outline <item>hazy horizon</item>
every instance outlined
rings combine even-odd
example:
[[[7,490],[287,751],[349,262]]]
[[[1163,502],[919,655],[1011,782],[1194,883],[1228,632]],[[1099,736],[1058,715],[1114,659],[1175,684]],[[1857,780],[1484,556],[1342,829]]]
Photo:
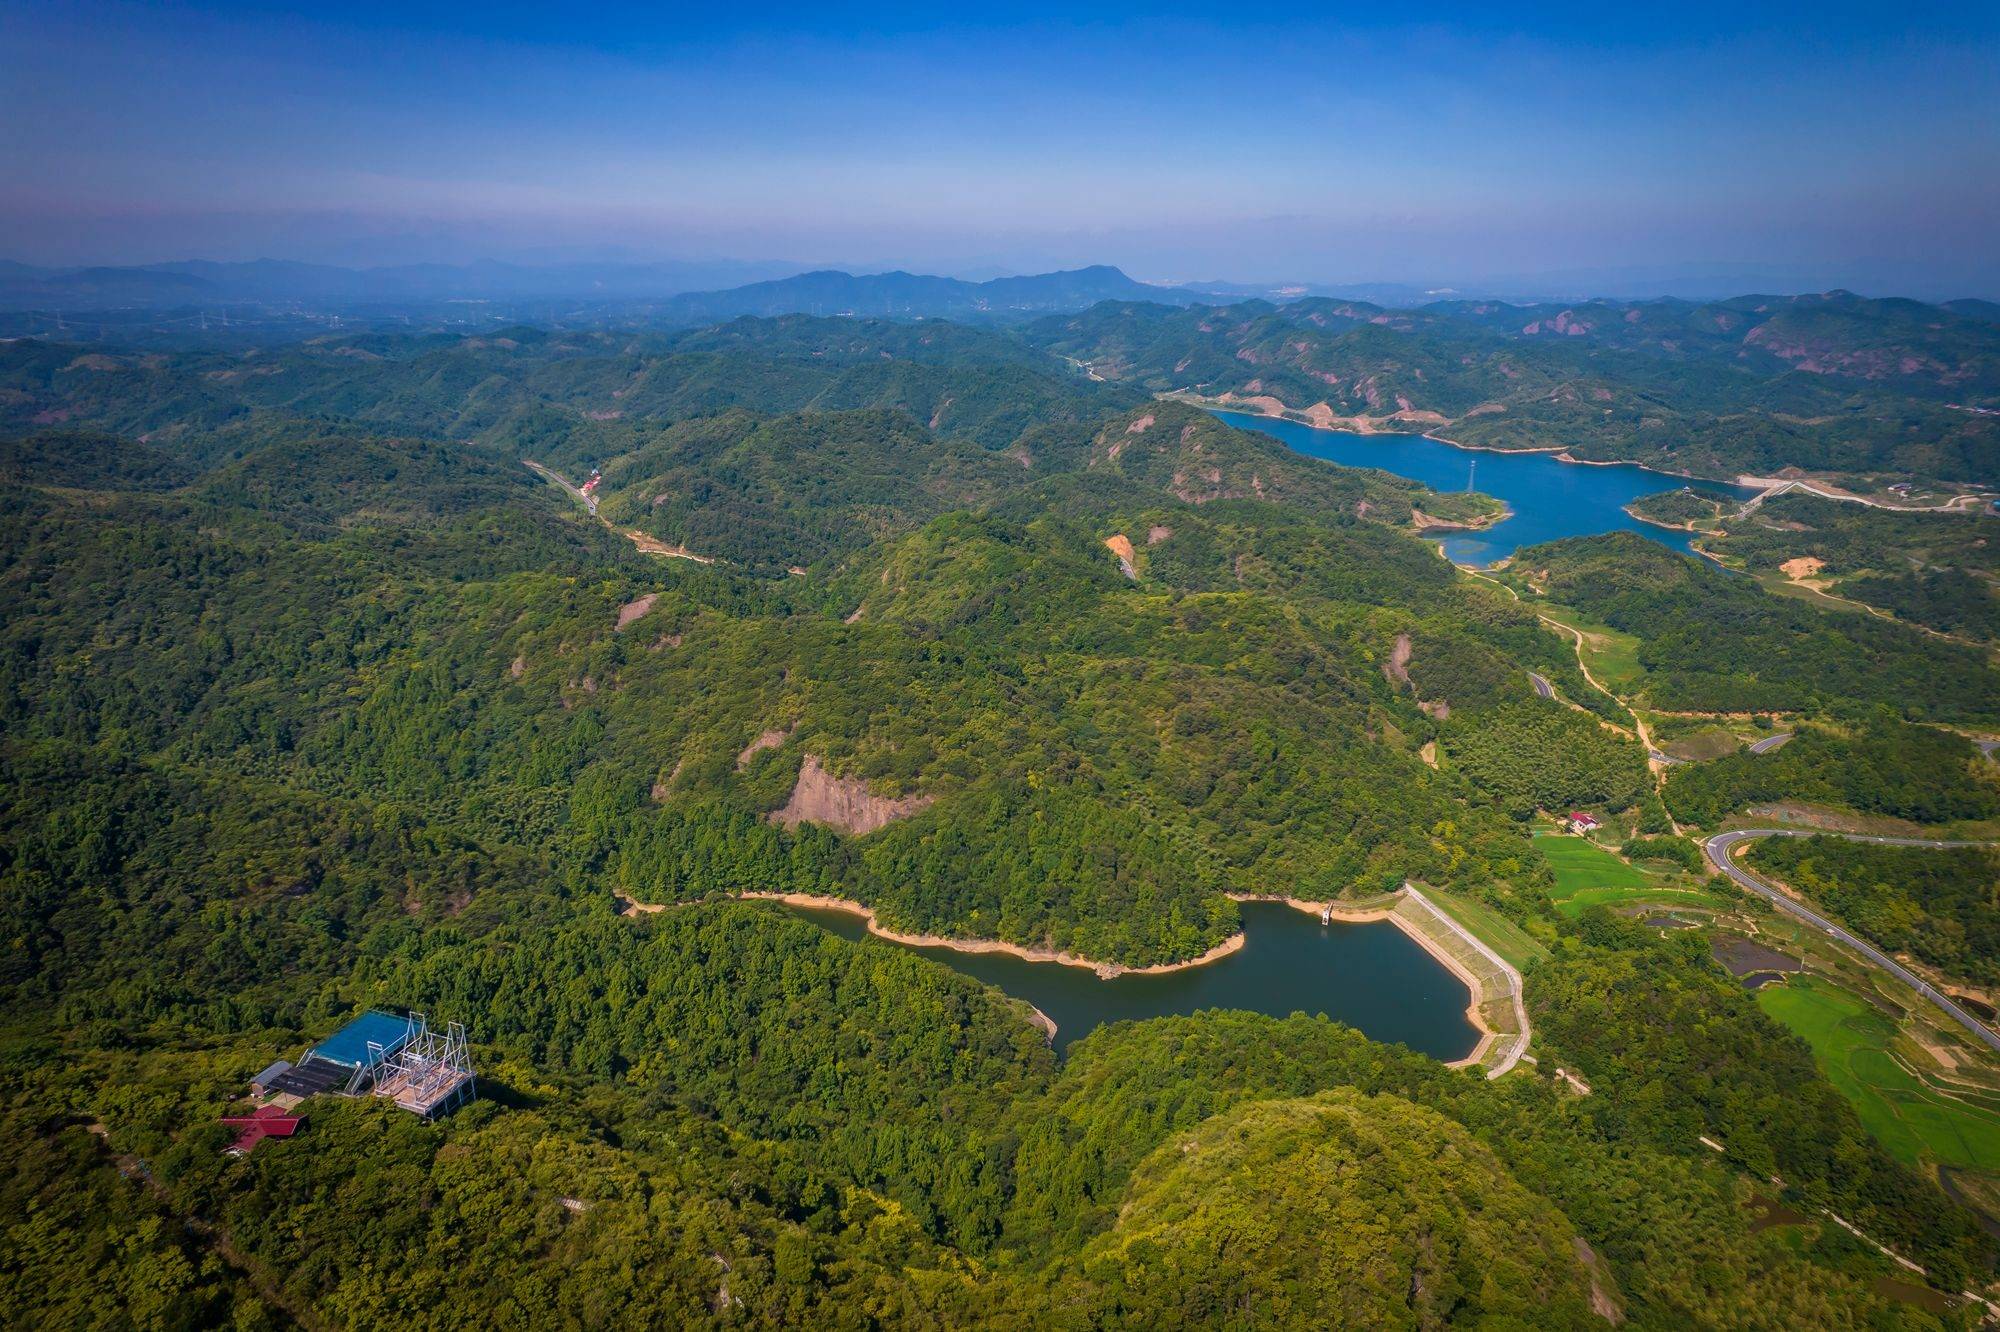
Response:
[[[1482,276],[1460,275],[1351,280],[1315,274],[1250,280],[1223,273],[1205,276],[1128,273],[1135,281],[1167,289],[1239,290],[1245,296],[1288,293],[1353,295],[1405,306],[1462,297],[1527,302],[1597,298],[1626,301],[1672,298],[1703,300],[1752,295],[1789,296],[1847,290],[1865,297],[1908,297],[1937,303],[1957,299],[2000,299],[2000,283],[1952,285],[1871,270],[1868,265],[1687,264],[1562,270]],[[862,278],[904,273],[982,283],[1004,278],[1042,276],[1065,270],[1025,271],[1017,267],[987,263],[945,264],[931,271],[900,262],[746,260],[729,256],[641,255],[630,253],[557,254],[531,252],[481,255],[465,261],[425,260],[380,263],[333,263],[274,255],[232,260],[200,256],[129,263],[102,260],[23,266],[52,274],[129,269],[166,269],[211,264],[220,266],[299,265],[368,274],[443,269],[465,272],[468,295],[482,267],[499,265],[528,275],[531,292],[593,297],[610,302],[654,302],[666,294],[723,291],[815,273],[834,272]],[[636,274],[676,273],[682,278],[663,286],[655,279],[624,288],[603,285],[604,278],[627,269]],[[576,274],[589,282],[573,286],[532,280],[536,274]],[[1120,266],[1090,262],[1075,269]],[[22,261],[0,254],[0,265]],[[1234,295],[1216,294],[1215,301],[1239,299]],[[248,297],[222,297],[239,305]]]
[[[415,263],[669,261],[987,276],[1111,264],[1150,282],[1468,285],[1596,273],[1791,272],[1790,289],[2000,296],[2000,19],[1973,9],[1693,5],[1656,18],[1558,6],[1494,15],[1471,5],[1397,14],[1259,11],[1255,22],[1195,5],[1170,14],[803,9],[691,18],[641,9],[592,11],[586,23],[501,5],[470,16],[428,5],[351,5],[332,19],[298,6],[52,4],[29,0],[0,11],[0,108],[15,131],[0,146],[0,258],[52,266],[271,258],[362,267]]]

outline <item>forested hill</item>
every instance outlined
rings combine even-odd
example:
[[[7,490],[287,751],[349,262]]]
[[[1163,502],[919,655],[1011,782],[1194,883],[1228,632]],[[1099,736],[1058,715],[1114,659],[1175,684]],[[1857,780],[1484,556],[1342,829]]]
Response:
[[[2000,407],[2000,327],[1974,314],[1903,300],[1871,300],[1836,291],[1822,296],[1750,297],[1705,304],[1670,301],[1517,306],[1499,302],[1449,302],[1402,310],[1315,297],[1280,306],[1257,300],[1223,308],[1179,309],[1156,303],[1110,303],[1031,324],[1029,338],[1117,383],[1241,400],[1334,427],[1435,432],[1459,442],[1503,449],[1560,448],[1583,460],[1625,460],[1705,476],[1770,475],[1786,467],[1829,473],[1895,473],[1975,484],[2000,481],[2000,419],[1964,409]]]
[[[573,425],[704,414],[733,405],[783,411],[811,406],[896,406],[993,446],[1016,437],[1072,361],[1089,367],[1088,387],[1134,400],[1169,390],[1238,402],[1333,428],[1426,432],[1489,448],[1567,450],[1573,457],[1729,478],[1798,469],[1874,488],[1901,476],[1975,487],[2000,478],[2000,329],[1977,311],[1847,295],[1516,306],[1498,302],[1444,302],[1407,310],[1327,298],[1187,307],[1108,268],[977,284],[895,273],[867,279],[825,273],[681,299],[684,308],[616,320],[584,316],[575,328],[494,328],[477,336],[365,334],[195,354],[161,334],[147,354],[26,339],[0,344],[0,420],[12,425],[80,423],[145,434],[154,426],[214,425],[246,407],[351,415],[400,431],[591,437]],[[1047,308],[1070,310],[1026,324],[1022,337],[941,321],[935,315],[990,325]],[[936,368],[946,361],[983,381],[942,393]],[[846,310],[875,318],[819,319]]]
[[[1476,521],[1498,508],[1484,496],[1438,493],[1387,473],[1330,467],[1295,454],[1267,436],[1230,427],[1183,403],[1127,408],[1095,422],[1072,415],[1031,427],[1004,450],[939,436],[905,413],[880,410],[808,411],[767,418],[740,411],[686,421],[647,436],[643,444],[603,465],[599,510],[608,520],[707,557],[766,572],[813,565],[952,510],[985,507],[1011,495],[1037,493],[1046,479],[1076,474],[1196,505],[1227,500],[1260,500],[1337,521],[1405,525],[1431,518]]]
[[[1831,500],[1796,491],[1778,495],[1749,509],[1681,491],[1654,496],[1644,510],[1659,521],[1698,526],[1704,551],[1729,564],[1767,578],[1776,577],[1889,613],[1897,618],[1966,640],[2000,642],[2000,513],[1976,510],[1912,513]]]
[[[1637,699],[1662,710],[1708,712],[1863,710],[1882,705],[1903,716],[1941,722],[1992,724],[2000,719],[2000,674],[1987,651],[1863,613],[1831,613],[1765,590],[1755,580],[1723,571],[1696,557],[1679,555],[1634,533],[1622,532],[1528,547],[1516,554],[1509,575],[1530,594],[1579,609],[1591,619],[1637,637],[1641,677],[1632,689]]]
[[[319,339],[282,348],[229,352],[121,353],[34,339],[0,343],[0,427],[17,434],[48,426],[100,428],[206,458],[217,454],[266,419],[331,418],[389,433],[469,440],[515,458],[531,455],[563,466],[614,456],[635,446],[640,428],[739,407],[765,413],[824,408],[896,408],[935,431],[997,449],[1034,424],[1095,417],[1142,394],[1080,379],[1054,360],[1005,336],[955,325],[795,318],[740,321],[680,334],[557,333],[525,326],[485,336],[367,336]]]
[[[1664,828],[1640,749],[1528,604],[1439,560],[1411,523],[1483,502],[1297,456],[1197,410],[1083,379],[1008,336],[947,326],[787,318],[664,337],[360,338],[244,356],[112,354],[39,344],[0,347],[8,425],[0,453],[0,937],[0,1203],[14,1219],[0,1268],[0,1321],[21,1326],[729,1326],[1005,1326],[1328,1325],[1932,1326],[1872,1283],[1887,1260],[1835,1230],[1762,1232],[1745,1200],[1773,1176],[1922,1264],[1942,1292],[1980,1280],[1995,1250],[1972,1216],[1880,1146],[1810,1056],[1709,960],[1704,938],[1552,905],[1553,873],[1526,827],[1534,810],[1585,808]],[[1193,958],[1237,929],[1236,891],[1359,898],[1417,880],[1518,933],[1542,1061],[1494,1083],[1316,1018],[1217,1013],[1105,1027],[1055,1056],[1021,1004],[913,953],[841,939],[738,892],[771,889],[858,898],[894,928],[1017,942],[1132,965]],[[480,1102],[434,1126],[373,1100],[314,1099],[301,1138],[228,1159],[220,1116],[251,1074],[371,1004],[466,1020],[480,1067]],[[521,463],[601,476],[595,514]],[[644,553],[666,542],[712,543],[709,563]],[[1596,1088],[1579,1097],[1552,1078],[1558,1059]],[[1662,591],[1683,614],[1705,587]],[[619,896],[667,909],[621,917]]]
[[[38,443],[15,445],[13,466],[54,485],[89,455],[51,443],[51,432],[109,431],[136,441],[132,457],[159,455],[165,465],[208,467],[253,455],[269,441],[379,433],[465,443],[506,465],[528,458],[581,480],[603,467],[602,513],[630,529],[758,571],[807,565],[955,508],[977,507],[1061,471],[1146,472],[1150,484],[1190,500],[1265,498],[1406,524],[1422,501],[1430,518],[1473,519],[1494,510],[1485,500],[1436,495],[1387,474],[1353,472],[1302,459],[1262,435],[1225,428],[1204,413],[1084,378],[1012,337],[955,325],[797,318],[748,319],[672,336],[569,335],[522,327],[494,337],[356,337],[246,353],[114,354],[33,340],[0,345],[0,421]]]

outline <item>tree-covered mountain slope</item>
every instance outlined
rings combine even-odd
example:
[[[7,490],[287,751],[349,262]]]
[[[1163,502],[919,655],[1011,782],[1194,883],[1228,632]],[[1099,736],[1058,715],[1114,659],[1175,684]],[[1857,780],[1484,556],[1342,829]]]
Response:
[[[1582,460],[1623,461],[1706,476],[1771,475],[1787,467],[1827,473],[1900,473],[1963,483],[1992,483],[2000,473],[2000,426],[1967,408],[2000,404],[2000,337],[1988,321],[1911,301],[1873,301],[1838,292],[1823,296],[1751,297],[1705,305],[1668,301],[1559,307],[1450,302],[1405,311],[1319,297],[1279,306],[1258,300],[1216,309],[1113,302],[1032,324],[1028,338],[1114,382],[1232,401],[1335,428],[1433,433],[1463,444],[1504,449],[1561,449]]]
[[[766,419],[738,411],[681,422],[647,438],[640,447],[603,465],[598,511],[609,521],[717,560],[767,572],[812,565],[951,510],[982,507],[1021,483],[1022,464],[976,444],[938,437],[904,412],[878,409],[800,412]]]
[[[1413,877],[1527,882],[1535,863],[1479,798],[1416,757],[1438,723],[1383,666],[1411,636],[1432,704],[1459,687],[1424,675],[1432,644],[1487,637],[1492,662],[1519,641],[1550,671],[1558,648],[1396,530],[1274,505],[1196,505],[1127,482],[1161,527],[1179,530],[1148,550],[1193,553],[1195,565],[1125,578],[1094,523],[953,515],[860,552],[825,581],[772,585],[679,561],[647,561],[563,507],[559,493],[471,454],[433,468],[435,445],[359,447],[345,439],[301,441],[285,466],[261,453],[180,494],[99,504],[44,491],[18,496],[7,651],[10,696],[28,734],[85,737],[126,729],[156,747],[350,792],[450,803],[590,840],[623,890],[652,901],[745,887],[848,892],[909,927],[997,936],[1140,964],[1198,954],[1234,928],[1227,891],[1373,892]],[[855,843],[815,826],[774,826],[810,764],[846,791],[922,801],[910,817]],[[546,573],[478,547],[505,511],[541,541],[512,552],[545,562]],[[407,490],[379,490],[374,466],[399,462]],[[427,501],[460,516],[408,530]],[[1474,608],[1471,627],[1441,628],[1453,603]]]
[[[1617,810],[1652,799],[1639,746],[1527,601],[1452,568],[1410,528],[1449,503],[1408,482],[1299,458],[1197,411],[1026,369],[1050,402],[986,441],[931,425],[904,405],[753,394],[754,405],[593,422],[574,408],[620,378],[523,337],[514,348],[382,341],[326,417],[175,365],[92,370],[9,349],[13,370],[94,385],[75,424],[21,430],[0,508],[0,1106],[0,1193],[16,1220],[0,1262],[0,1309],[9,1323],[240,1325],[1120,1326],[1353,1320],[1427,1326],[1575,1323],[1614,1314],[1639,1327],[1936,1325],[1874,1284],[1889,1261],[1831,1224],[1761,1230],[1748,1203],[1772,1176],[1920,1264],[1943,1293],[1984,1280],[1994,1249],[1972,1215],[1885,1151],[1797,1042],[1707,958],[1705,939],[1551,905],[1552,873],[1523,819],[1537,808]],[[1194,958],[1236,929],[1235,891],[1355,898],[1422,882],[1519,933],[1540,1061],[1494,1082],[1315,1017],[1218,1012],[1099,1028],[1056,1056],[1023,1004],[906,950],[843,940],[770,904],[717,900],[754,889],[854,897],[898,928],[1059,948],[1126,965]],[[434,1126],[372,1101],[312,1100],[300,1140],[231,1159],[219,1119],[248,1076],[372,1004],[468,1021],[482,1099]],[[826,384],[889,353],[960,387],[1025,355],[1017,344],[946,328],[798,322],[705,333],[752,345],[662,353],[646,382],[668,403],[690,385]],[[1533,566],[1574,602],[1602,583],[1605,615],[1733,616],[1754,627],[1778,614],[1676,559],[1586,542]],[[629,524],[709,521],[744,553],[713,565],[651,556],[520,462],[601,463],[600,509]],[[1984,687],[1938,669],[1937,642],[1883,623],[1895,668],[1942,715]],[[1676,687],[1742,687],[1723,662]],[[144,423],[150,444],[70,432]],[[594,386],[557,405],[546,384],[569,373]],[[289,374],[321,351],[274,353]]]
[[[2000,641],[2000,517],[1990,511],[1909,512],[1837,501],[1796,491],[1775,495],[1752,508],[1687,502],[1680,491],[1657,497],[1661,504],[1679,500],[1674,515],[1654,511],[1655,520],[1699,525],[1703,548],[1721,560],[1768,579],[1779,578],[1947,634],[1978,641]]]
[[[1201,1325],[1232,1309],[1254,1308],[1275,1325],[1417,1326],[1512,1316],[1549,1328],[1593,1326],[1588,1269],[1568,1225],[1554,1209],[1512,1180],[1498,1161],[1449,1120],[1402,1100],[1338,1091],[1311,1098],[1255,1102],[1214,1118],[1160,1148],[1135,1171],[1115,1230],[1092,1243],[1080,1261],[1087,1278],[1106,1291],[1115,1320]],[[1301,1244],[1301,1234],[1325,1238]]]
[[[685,421],[644,436],[636,449],[602,463],[597,510],[606,520],[702,556],[765,572],[816,564],[954,510],[984,508],[1023,493],[1022,512],[1035,510],[1047,478],[1076,474],[1195,506],[1226,500],[1257,499],[1337,524],[1361,520],[1394,525],[1482,521],[1498,512],[1497,503],[1476,495],[1442,494],[1384,472],[1338,468],[1296,454],[1257,432],[1238,430],[1185,403],[1161,403],[1084,421],[1033,426],[1000,452],[929,429],[903,411],[816,410],[769,418],[737,411]]]
[[[376,433],[459,439],[573,468],[631,450],[649,427],[738,408],[769,415],[801,410],[895,409],[945,436],[1003,449],[1033,425],[1092,419],[1137,397],[1132,392],[1078,378],[1059,362],[1004,335],[946,324],[797,318],[749,320],[677,334],[512,329],[481,337],[368,335],[239,352],[123,353],[27,339],[0,344],[0,424],[16,434],[50,426],[100,428],[206,459],[266,418],[334,420]]]
[[[1552,542],[1517,552],[1507,576],[1528,595],[1577,609],[1590,619],[1637,638],[1637,665],[1644,670],[1629,691],[1638,700],[1663,711],[1741,712],[1778,711],[1807,712],[1881,704],[1910,719],[1988,725],[2000,716],[2000,675],[1986,651],[1864,614],[1831,613],[1768,591],[1752,579],[1723,571],[1695,557],[1679,555],[1632,532]]]

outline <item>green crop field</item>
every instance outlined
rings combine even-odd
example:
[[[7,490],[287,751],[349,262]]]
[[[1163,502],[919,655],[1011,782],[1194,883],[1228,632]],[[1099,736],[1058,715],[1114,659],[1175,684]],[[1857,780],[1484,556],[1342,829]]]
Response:
[[[1634,690],[1644,679],[1646,672],[1638,657],[1640,638],[1590,619],[1568,607],[1553,607],[1544,603],[1536,606],[1537,612],[1583,634],[1583,661],[1598,681],[1622,698]]]
[[[1765,1012],[1807,1041],[1826,1076],[1855,1106],[1864,1124],[1891,1154],[1913,1165],[1928,1157],[1942,1164],[1985,1171],[2000,1170],[2000,1116],[1947,1097],[1927,1085],[1893,1058],[1888,1048],[1897,1031],[1893,1021],[1850,994],[1815,978],[1760,988],[1756,999]]]
[[[1695,908],[1717,910],[1730,904],[1720,897],[1704,892],[1655,886],[1640,890],[1625,888],[1598,888],[1584,889],[1558,901],[1558,910],[1573,918],[1590,906],[1601,905],[1614,908],[1626,907]]]
[[[1590,906],[1601,905],[1613,908],[1629,906],[1691,907],[1716,908],[1727,904],[1723,900],[1705,892],[1679,889],[1669,880],[1643,871],[1585,838],[1538,833],[1534,841],[1555,873],[1556,886],[1551,895],[1559,911],[1573,918]]]
[[[1648,889],[1659,886],[1650,876],[1585,838],[1546,834],[1535,837],[1535,844],[1552,867],[1557,880],[1556,898],[1560,902],[1581,889],[1622,887]]]

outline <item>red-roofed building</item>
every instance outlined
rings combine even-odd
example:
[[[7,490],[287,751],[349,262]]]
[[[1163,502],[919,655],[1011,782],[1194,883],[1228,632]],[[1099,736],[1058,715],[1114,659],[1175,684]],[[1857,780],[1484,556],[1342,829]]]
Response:
[[[287,1138],[295,1134],[303,1122],[303,1118],[277,1106],[265,1105],[246,1116],[225,1116],[220,1122],[237,1130],[237,1136],[225,1152],[239,1155],[247,1153],[268,1137]]]
[[[1600,826],[1599,821],[1591,815],[1584,812],[1573,812],[1568,815],[1567,826],[1571,832],[1578,835],[1584,835]]]

